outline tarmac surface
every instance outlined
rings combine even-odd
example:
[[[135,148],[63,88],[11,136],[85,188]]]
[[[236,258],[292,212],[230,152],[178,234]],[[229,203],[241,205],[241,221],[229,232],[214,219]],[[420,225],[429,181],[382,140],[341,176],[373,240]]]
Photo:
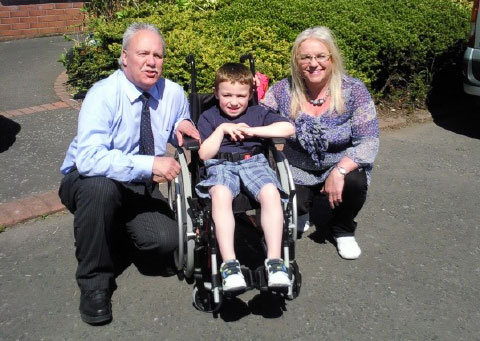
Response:
[[[358,217],[359,229],[357,235],[363,254],[357,261],[345,261],[339,258],[332,244],[319,242],[310,230],[297,243],[297,258],[303,277],[302,293],[296,300],[265,299],[253,290],[227,303],[218,317],[196,311],[191,304],[192,286],[174,277],[165,277],[157,273],[148,273],[133,263],[117,278],[118,288],[113,297],[114,322],[102,327],[92,327],[82,322],[78,313],[79,291],[74,278],[76,265],[73,242],[72,215],[64,211],[46,216],[55,211],[56,192],[61,176],[58,170],[68,145],[75,134],[78,111],[57,96],[59,91],[54,85],[62,71],[62,66],[53,62],[70,43],[58,36],[0,43],[0,59],[12,61],[10,66],[0,66],[2,89],[0,93],[0,226],[15,225],[0,233],[0,340],[159,339],[197,339],[404,340],[480,340],[480,268],[479,264],[480,193],[480,131],[476,112],[454,111],[456,115],[398,129],[383,129],[381,136],[381,147],[365,207]],[[53,61],[40,61],[39,56]],[[42,73],[37,78],[32,71]]]

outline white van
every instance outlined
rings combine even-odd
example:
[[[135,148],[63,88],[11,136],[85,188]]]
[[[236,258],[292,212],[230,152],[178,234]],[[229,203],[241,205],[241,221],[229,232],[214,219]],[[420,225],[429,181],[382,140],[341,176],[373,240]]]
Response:
[[[471,21],[471,28],[469,40],[467,48],[464,54],[463,63],[463,84],[464,92],[468,94],[480,97],[480,16],[478,15],[479,9],[479,0],[474,0]]]

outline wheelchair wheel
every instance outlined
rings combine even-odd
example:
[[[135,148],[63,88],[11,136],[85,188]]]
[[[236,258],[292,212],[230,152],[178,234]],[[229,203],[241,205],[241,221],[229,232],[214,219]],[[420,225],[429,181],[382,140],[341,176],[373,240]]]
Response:
[[[219,311],[221,307],[221,301],[217,305],[214,301],[213,293],[210,291],[206,292],[204,297],[203,298],[198,289],[199,288],[195,285],[194,284],[192,295],[192,299],[194,307],[200,311],[210,313],[215,313]]]
[[[168,199],[170,207],[175,214],[178,226],[179,242],[177,250],[174,253],[175,264],[179,272],[183,272],[183,274],[186,278],[190,278],[193,273],[193,262],[195,241],[194,239],[193,224],[191,216],[191,209],[189,205],[188,198],[192,198],[192,189],[189,172],[186,160],[185,155],[182,149],[178,148],[175,157],[181,166],[181,171],[175,180],[168,184]]]
[[[300,293],[302,282],[302,277],[297,264],[296,261],[292,261],[290,265],[292,273],[292,285],[291,292],[289,289],[289,293],[285,296],[288,300],[292,300],[296,298]]]

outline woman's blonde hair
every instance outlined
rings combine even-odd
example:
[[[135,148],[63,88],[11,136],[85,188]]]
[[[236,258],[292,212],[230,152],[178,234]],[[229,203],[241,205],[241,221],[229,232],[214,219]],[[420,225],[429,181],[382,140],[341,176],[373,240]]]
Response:
[[[330,58],[332,65],[332,73],[328,85],[330,92],[331,99],[329,108],[331,111],[335,110],[339,113],[344,112],[344,102],[341,90],[341,82],[344,72],[343,61],[339,50],[333,35],[329,28],[322,26],[309,28],[299,34],[294,42],[291,53],[291,74],[292,78],[291,93],[291,105],[290,116],[294,119],[298,116],[298,112],[302,109],[301,103],[305,101],[307,89],[302,77],[298,62],[300,45],[307,39],[316,39],[323,43],[327,48],[330,54]]]

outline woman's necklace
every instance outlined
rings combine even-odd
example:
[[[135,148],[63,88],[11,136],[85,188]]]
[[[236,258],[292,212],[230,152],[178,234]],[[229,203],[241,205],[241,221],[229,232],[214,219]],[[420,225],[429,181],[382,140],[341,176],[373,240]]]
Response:
[[[327,89],[326,93],[325,94],[322,98],[314,100],[313,100],[307,92],[307,98],[309,102],[310,103],[314,106],[319,106],[323,105],[330,94],[330,89]]]

